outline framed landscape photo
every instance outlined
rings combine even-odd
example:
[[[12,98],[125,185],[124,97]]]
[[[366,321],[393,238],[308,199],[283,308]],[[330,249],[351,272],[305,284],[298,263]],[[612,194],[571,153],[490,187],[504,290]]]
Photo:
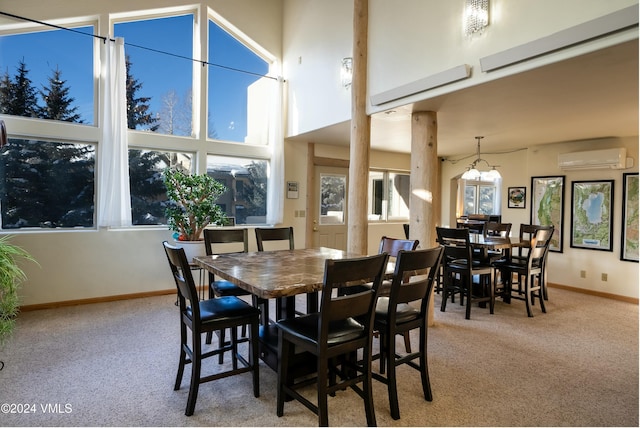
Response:
[[[571,237],[571,247],[607,251],[613,251],[612,237],[613,229],[612,217],[614,180],[599,180],[595,181],[572,181]]]
[[[639,194],[639,181],[638,173],[623,173],[623,192],[622,223],[621,260],[635,262],[639,262],[639,247],[638,243],[639,239],[639,206],[638,202]]]
[[[526,208],[526,187],[508,187],[508,208],[522,208],[522,209]]]
[[[532,225],[554,226],[554,232],[549,247],[549,251],[559,252],[563,252],[563,230],[564,208],[564,186],[565,176],[537,176],[531,178],[531,202],[530,221]]]

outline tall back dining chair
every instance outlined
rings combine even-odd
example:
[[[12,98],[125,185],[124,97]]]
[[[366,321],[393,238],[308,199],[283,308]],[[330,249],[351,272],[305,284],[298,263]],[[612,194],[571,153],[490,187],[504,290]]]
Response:
[[[219,229],[204,229],[203,234],[205,242],[205,250],[207,255],[248,252],[248,229],[244,228],[232,229]],[[229,281],[222,279],[216,280],[213,273],[209,273],[209,297],[233,295],[235,296],[248,295],[250,293],[235,285]]]
[[[483,237],[492,237],[509,238],[510,236],[512,225],[511,223],[503,223],[490,221],[483,224]],[[510,256],[510,249],[503,250],[489,250],[483,255],[486,259],[487,263],[506,257]]]
[[[289,249],[291,250],[295,249],[293,227],[281,227],[279,228],[255,228],[255,234],[258,251],[261,251],[277,249]],[[269,243],[265,245],[268,241]]]
[[[326,261],[320,312],[281,320],[276,325],[279,331],[279,356],[277,388],[277,415],[282,416],[284,412],[284,403],[289,398],[295,399],[319,416],[319,426],[328,426],[328,395],[333,395],[349,386],[363,398],[368,426],[375,426],[371,370],[373,321],[378,293],[387,262],[387,253],[366,257]],[[295,352],[307,351],[316,357],[317,374],[315,379],[294,379],[289,373]],[[357,293],[342,294],[333,291],[346,285],[373,281],[373,287],[364,289]],[[315,383],[317,389],[317,404],[313,403],[298,390]],[[361,360],[357,361],[361,351]]]
[[[295,249],[293,227],[281,227],[277,228],[255,228],[256,243],[258,251],[281,250],[291,250]],[[295,297],[285,297],[276,299],[276,320],[285,317],[284,309],[285,307],[294,312],[295,312]],[[270,314],[270,309],[268,300],[256,298],[254,303],[261,308],[262,316],[262,324],[265,326],[271,323]],[[315,311],[318,305],[317,301],[318,297],[316,292],[307,294],[307,312]]]
[[[395,263],[397,256],[400,251],[411,251],[416,249],[419,245],[419,240],[391,238],[386,236],[383,236],[380,241],[378,252],[378,254],[387,253],[389,256],[389,260]],[[391,281],[384,279],[380,291],[380,295],[388,295],[391,285]],[[407,332],[404,336],[405,348],[407,352],[411,352],[411,346],[409,333]]]
[[[459,294],[461,305],[466,301],[466,309],[465,318],[470,319],[472,303],[484,303],[489,302],[491,315],[494,313],[495,300],[493,274],[494,270],[492,266],[481,261],[474,261],[472,248],[469,236],[469,230],[465,228],[456,229],[436,227],[438,242],[444,247],[443,262],[443,286],[441,304],[441,312],[445,311],[448,298],[455,294]],[[473,276],[479,277],[479,282],[474,286]]]
[[[204,229],[203,234],[205,245],[205,251],[207,255],[248,252],[248,229],[244,228],[232,229],[224,229],[216,228],[214,229]],[[216,279],[214,274],[209,271],[209,298],[225,296],[243,296],[250,295],[249,292],[224,279]],[[213,333],[209,332],[206,338],[206,343],[211,343]],[[224,330],[219,332],[220,338],[224,342],[226,334]],[[223,362],[224,354],[219,354],[219,363]],[[243,326],[243,336],[246,336],[246,327]]]
[[[517,259],[500,260],[493,263],[493,266],[501,272],[501,278],[503,278],[503,287],[508,287],[504,291],[509,299],[513,298],[525,300],[527,313],[528,317],[533,317],[532,306],[537,296],[540,303],[542,312],[546,314],[546,309],[544,301],[544,289],[545,285],[544,276],[544,268],[549,245],[554,231],[554,226],[542,226],[537,228],[530,242],[527,257],[525,261]],[[513,284],[511,280],[515,274],[518,278],[518,285],[519,289],[516,295],[513,294]]]
[[[259,310],[235,296],[227,296],[204,300],[199,299],[189,265],[183,249],[171,245],[165,240],[163,244],[167,258],[177,289],[180,318],[180,353],[178,370],[173,390],[178,390],[181,384],[185,365],[191,363],[191,379],[185,415],[189,416],[194,413],[199,387],[203,383],[247,372],[252,372],[254,397],[259,397],[258,325],[259,321]],[[233,361],[231,369],[201,377],[202,360],[226,352],[231,352]],[[231,331],[231,338],[229,342],[220,341],[217,347],[204,353],[202,351],[202,334],[217,331],[225,331],[228,327]],[[248,345],[248,360],[238,352],[237,327],[250,325]],[[188,342],[188,329],[191,330],[191,346]]]
[[[420,372],[423,394],[426,401],[432,401],[432,394],[428,372],[427,345],[428,311],[435,281],[440,265],[443,250],[441,246],[430,249],[398,252],[389,297],[378,297],[374,322],[374,328],[380,335],[380,358],[381,368],[380,373],[372,372],[372,378],[387,384],[391,415],[395,420],[400,418],[396,373],[396,368],[404,363]],[[405,335],[411,331],[419,329],[420,343],[416,352],[399,355],[396,349],[396,335]]]

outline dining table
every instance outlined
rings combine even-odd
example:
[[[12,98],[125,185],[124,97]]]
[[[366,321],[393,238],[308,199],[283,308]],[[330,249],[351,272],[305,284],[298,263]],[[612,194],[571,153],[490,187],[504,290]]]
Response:
[[[325,247],[314,248],[225,254],[198,256],[194,258],[195,264],[249,292],[258,299],[275,299],[277,318],[286,318],[295,316],[295,296],[302,294],[313,295],[316,291],[321,291],[323,284],[326,260],[362,257],[362,255]],[[260,327],[261,358],[273,369],[277,371],[277,352],[278,332],[274,324],[264,317]]]

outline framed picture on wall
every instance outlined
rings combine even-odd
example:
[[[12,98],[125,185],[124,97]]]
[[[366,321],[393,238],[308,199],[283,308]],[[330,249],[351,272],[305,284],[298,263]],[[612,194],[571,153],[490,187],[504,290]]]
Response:
[[[621,260],[635,262],[639,262],[639,248],[638,244],[639,238],[639,206],[638,202],[639,194],[639,180],[638,173],[623,173],[623,186],[622,227]]]
[[[607,251],[613,251],[612,237],[613,227],[612,217],[614,180],[599,180],[595,181],[572,181],[571,240],[570,247]]]
[[[534,225],[554,225],[554,231],[549,248],[550,251],[559,252],[563,252],[563,230],[564,208],[564,186],[565,176],[539,176],[531,178],[531,201],[530,222]]]
[[[508,208],[522,208],[522,209],[526,208],[526,187],[508,187]]]

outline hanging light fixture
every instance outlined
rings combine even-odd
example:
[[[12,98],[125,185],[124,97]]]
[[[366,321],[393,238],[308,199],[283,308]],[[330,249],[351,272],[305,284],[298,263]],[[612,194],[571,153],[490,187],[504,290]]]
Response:
[[[470,180],[493,181],[499,180],[502,178],[500,173],[496,170],[496,165],[491,165],[485,160],[480,158],[480,140],[484,138],[483,136],[476,136],[477,144],[477,159],[472,162],[461,178],[465,180]],[[491,169],[487,171],[479,171],[477,167],[480,161],[485,162]]]

